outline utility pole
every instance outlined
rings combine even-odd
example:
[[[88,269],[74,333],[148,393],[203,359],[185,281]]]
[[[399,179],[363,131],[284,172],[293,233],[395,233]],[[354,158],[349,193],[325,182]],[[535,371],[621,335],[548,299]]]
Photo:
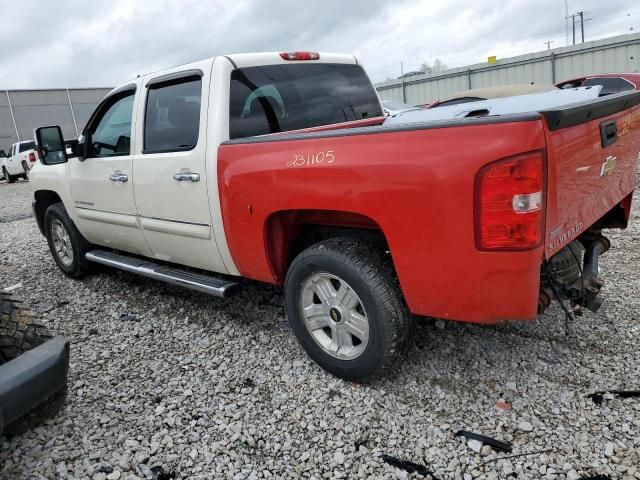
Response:
[[[565,42],[566,42],[565,46],[568,46],[569,42],[568,22],[567,22],[569,15],[569,9],[568,0],[565,0]]]
[[[574,45],[575,43],[575,16],[579,16],[580,18],[581,34],[581,40],[583,44],[585,40],[584,29],[584,22],[591,20],[592,19],[586,18],[585,20],[584,15],[588,12],[580,11],[575,14],[571,16],[574,20]]]
[[[575,14],[571,14],[573,15],[569,15],[565,18],[567,19],[571,18],[572,29],[573,35],[573,44],[574,46],[576,42],[575,21]]]
[[[547,42],[542,42],[547,45],[547,49],[550,50],[550,44],[555,42],[553,41],[545,41]]]
[[[403,103],[406,103],[406,92],[405,83],[404,72],[403,63],[401,60],[400,65],[401,73],[402,91]]]

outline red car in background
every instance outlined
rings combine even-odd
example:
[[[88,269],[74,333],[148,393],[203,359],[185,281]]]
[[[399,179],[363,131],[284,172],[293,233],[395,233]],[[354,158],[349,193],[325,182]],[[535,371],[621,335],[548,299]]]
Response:
[[[484,100],[536,93],[554,90],[554,85],[536,84],[513,84],[478,88],[458,92],[445,96],[438,100],[426,104],[416,105],[416,107],[429,108],[439,107]],[[555,87],[563,89],[601,85],[602,89],[600,96],[604,96],[625,91],[640,90],[640,73],[612,73],[610,74],[600,74],[571,79],[556,84]]]
[[[562,89],[567,88],[582,87],[600,85],[603,87],[600,95],[603,96],[630,90],[640,90],[640,73],[612,73],[610,74],[598,74],[569,80],[556,84],[557,87]]]

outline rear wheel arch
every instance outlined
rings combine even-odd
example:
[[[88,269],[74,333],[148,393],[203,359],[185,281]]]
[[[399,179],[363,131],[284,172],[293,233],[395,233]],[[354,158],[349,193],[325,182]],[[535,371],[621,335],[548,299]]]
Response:
[[[387,239],[382,229],[376,221],[369,217],[361,214],[347,211],[331,210],[310,210],[288,210],[275,212],[268,217],[265,223],[265,246],[271,270],[280,282],[284,281],[288,267],[296,256],[305,249],[320,242],[335,238],[350,238],[368,243],[377,249],[384,252],[389,250]]]

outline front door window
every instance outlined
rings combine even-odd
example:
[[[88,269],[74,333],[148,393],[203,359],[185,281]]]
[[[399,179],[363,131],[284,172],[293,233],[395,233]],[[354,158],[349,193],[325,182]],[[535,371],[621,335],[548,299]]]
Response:
[[[130,146],[134,92],[131,92],[117,99],[109,106],[106,109],[91,132],[91,138],[90,157],[118,156],[125,156],[130,154]]]

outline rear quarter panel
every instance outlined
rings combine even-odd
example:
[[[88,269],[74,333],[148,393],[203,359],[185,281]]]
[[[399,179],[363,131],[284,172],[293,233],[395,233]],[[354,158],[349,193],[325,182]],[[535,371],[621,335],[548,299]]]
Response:
[[[377,133],[302,137],[296,140],[264,141],[257,143],[230,142],[220,146],[218,166],[219,190],[226,235],[233,258],[243,276],[271,283],[283,283],[270,264],[265,226],[271,214],[285,210],[312,209],[344,211],[367,216],[380,227],[386,237],[405,298],[412,312],[435,317],[489,323],[506,319],[534,319],[536,314],[542,247],[524,252],[480,252],[474,247],[473,202],[475,175],[481,167],[500,158],[544,148],[544,128],[539,116],[529,120],[492,123],[481,121],[458,127],[444,121],[436,128],[390,131],[380,128]],[[331,151],[335,160],[329,163],[295,165],[296,159]]]

